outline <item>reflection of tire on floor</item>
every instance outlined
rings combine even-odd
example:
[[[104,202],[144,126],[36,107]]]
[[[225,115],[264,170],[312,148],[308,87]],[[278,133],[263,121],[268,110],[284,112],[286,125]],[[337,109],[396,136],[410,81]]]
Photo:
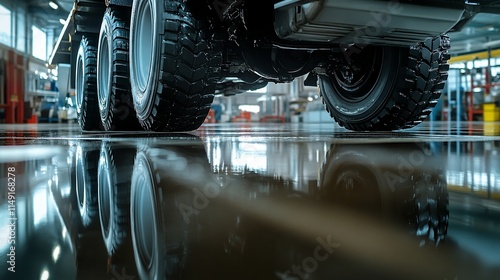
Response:
[[[109,143],[103,142],[101,147],[98,170],[99,215],[101,227],[102,236],[109,256],[115,258],[124,256],[130,248],[128,243],[130,236],[130,183],[135,153],[135,148],[123,146],[113,146]]]
[[[80,143],[77,148],[76,152],[75,167],[75,183],[77,203],[80,214],[82,225],[85,228],[95,228],[98,224],[97,218],[98,212],[97,187],[97,168],[99,153],[98,149],[91,144],[85,143]]]
[[[413,234],[421,238],[421,244],[428,242],[437,244],[446,237],[449,215],[447,186],[440,162],[437,158],[433,157],[429,148],[424,145],[416,144],[383,144],[381,145],[339,145],[332,147],[324,167],[320,185],[322,199],[334,204],[367,213],[395,219],[401,224],[406,226]]]
[[[160,148],[143,147],[138,151],[135,160],[131,184],[130,200],[131,230],[135,260],[139,278],[144,279],[180,279],[191,273],[188,269],[193,248],[193,244],[197,239],[198,223],[196,215],[191,216],[187,222],[179,207],[190,207],[195,210],[193,204],[194,194],[189,187],[189,183],[184,182],[185,178],[203,174],[203,166],[209,167],[201,141],[197,146],[188,145],[180,147],[167,146]],[[199,151],[199,157],[192,155]],[[189,173],[195,170],[200,173]]]
[[[100,275],[95,279],[101,279],[105,276],[107,254],[102,242],[102,238],[99,231],[98,206],[97,168],[99,157],[99,152],[100,142],[89,142],[81,140],[76,143],[72,164],[71,181],[71,189],[70,194],[72,207],[71,224],[67,224],[70,235],[74,243],[76,262],[78,268],[77,279],[88,279],[90,274],[91,276]]]

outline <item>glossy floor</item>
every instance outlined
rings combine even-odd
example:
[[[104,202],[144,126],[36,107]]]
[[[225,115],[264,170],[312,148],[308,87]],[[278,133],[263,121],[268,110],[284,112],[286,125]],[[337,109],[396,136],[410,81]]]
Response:
[[[0,125],[0,223],[0,279],[365,279],[500,279],[500,123],[425,123],[411,130],[389,133],[354,133],[332,125],[229,124],[205,126],[192,133],[82,133],[76,125]]]

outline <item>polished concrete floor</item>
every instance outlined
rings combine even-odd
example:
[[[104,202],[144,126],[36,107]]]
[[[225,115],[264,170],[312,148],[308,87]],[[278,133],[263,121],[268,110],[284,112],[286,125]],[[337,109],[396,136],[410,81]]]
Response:
[[[0,279],[311,279],[500,279],[500,123],[426,123],[403,132],[355,133],[329,124],[213,124],[188,133],[167,133],[81,132],[78,126],[64,124],[30,125],[0,125],[0,223]]]

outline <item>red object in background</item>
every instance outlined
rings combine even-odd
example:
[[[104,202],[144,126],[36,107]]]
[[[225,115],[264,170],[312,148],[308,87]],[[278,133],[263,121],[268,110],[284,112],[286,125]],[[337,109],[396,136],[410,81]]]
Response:
[[[37,115],[34,114],[30,117],[32,118],[27,119],[27,123],[31,124],[35,124],[39,122],[38,121]]]
[[[205,123],[216,123],[215,115],[215,111],[212,109],[210,109],[208,114],[204,122]]]
[[[251,112],[241,111],[240,110],[240,115],[236,116],[233,117],[233,122],[251,122]]]
[[[5,123],[24,123],[24,79],[25,75],[24,62],[24,56],[15,52],[14,50],[8,50],[8,58],[6,61],[6,104],[0,104],[0,107],[5,108]]]
[[[265,116],[260,119],[260,122],[265,123],[285,123],[285,117],[283,116]]]

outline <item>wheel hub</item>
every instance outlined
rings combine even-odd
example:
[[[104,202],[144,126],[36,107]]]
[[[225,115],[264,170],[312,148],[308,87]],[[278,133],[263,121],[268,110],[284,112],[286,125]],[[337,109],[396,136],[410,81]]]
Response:
[[[353,82],[355,73],[354,72],[351,68],[352,67],[347,66],[343,66],[341,70],[340,70],[343,80],[347,82],[348,84],[352,84]]]
[[[381,58],[382,55],[378,48],[372,47],[367,47],[349,56],[344,56],[336,61],[333,66],[331,72],[332,81],[339,87],[339,92],[344,99],[353,102],[361,100],[367,97],[377,81],[380,70]]]

